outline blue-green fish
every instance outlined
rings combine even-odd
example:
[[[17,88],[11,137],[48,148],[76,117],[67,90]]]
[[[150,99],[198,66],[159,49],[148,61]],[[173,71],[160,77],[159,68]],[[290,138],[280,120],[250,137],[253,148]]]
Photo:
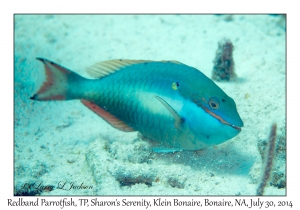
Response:
[[[45,71],[45,80],[38,91],[31,99],[38,100],[69,100],[78,99],[87,107],[101,117],[114,128],[127,132],[138,131],[144,139],[151,140],[155,152],[166,152],[186,150],[198,150],[225,142],[240,133],[243,123],[237,111],[235,102],[211,80],[198,70],[176,61],[122,60],[111,60],[97,63],[87,68],[87,73],[95,79],[87,79],[51,61],[41,58],[36,58],[44,63]]]

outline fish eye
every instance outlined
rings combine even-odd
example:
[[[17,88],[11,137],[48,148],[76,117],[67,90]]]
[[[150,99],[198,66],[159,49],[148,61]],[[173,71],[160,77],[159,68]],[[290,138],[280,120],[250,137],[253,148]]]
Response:
[[[219,109],[220,104],[218,99],[214,97],[212,98],[210,98],[208,104],[209,102],[210,109],[211,107],[214,111],[215,110]]]

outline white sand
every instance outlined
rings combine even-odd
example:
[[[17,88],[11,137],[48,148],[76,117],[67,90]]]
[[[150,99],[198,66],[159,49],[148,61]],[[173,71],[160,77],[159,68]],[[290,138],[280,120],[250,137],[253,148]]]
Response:
[[[74,15],[59,16],[55,15],[16,15],[15,20],[15,159],[15,183],[20,184],[30,181],[43,181],[43,185],[55,185],[59,182],[75,182],[78,186],[82,183],[93,186],[92,190],[64,190],[56,189],[50,192],[43,192],[43,195],[255,195],[261,172],[262,160],[258,145],[267,140],[272,122],[276,122],[278,126],[278,140],[285,141],[285,30],[280,16],[255,15],[222,16],[204,15],[154,15]],[[234,54],[235,67],[239,80],[231,83],[217,83],[225,92],[235,100],[240,115],[244,122],[244,127],[239,135],[223,144],[197,152],[188,151],[171,154],[159,154],[151,153],[151,149],[147,143],[137,138],[137,133],[124,133],[113,128],[77,101],[38,102],[29,100],[33,92],[38,69],[43,67],[34,57],[45,57],[83,75],[85,67],[97,62],[116,58],[158,60],[177,60],[198,69],[211,78],[213,63],[218,41],[225,37],[230,39],[235,47]],[[285,175],[285,153],[281,152],[276,159],[273,174]],[[265,195],[285,195],[285,188],[280,189],[268,184],[265,191]],[[129,186],[121,186],[119,181],[125,181],[130,179],[140,183]]]

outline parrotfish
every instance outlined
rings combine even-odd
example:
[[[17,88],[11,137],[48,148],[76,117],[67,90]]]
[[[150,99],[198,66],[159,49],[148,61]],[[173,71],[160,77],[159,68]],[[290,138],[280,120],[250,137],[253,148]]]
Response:
[[[86,70],[92,79],[85,78],[66,68],[46,59],[38,58],[44,65],[44,72],[45,76],[37,93],[30,98],[37,101],[51,100],[79,100],[88,108],[101,117],[114,128],[127,132],[138,131],[141,137],[153,143],[153,151],[158,152],[167,152],[187,150],[198,150],[222,143],[234,137],[240,133],[243,122],[238,113],[234,100],[230,97],[210,79],[198,70],[177,61],[124,60],[120,59],[105,61],[90,66]]]

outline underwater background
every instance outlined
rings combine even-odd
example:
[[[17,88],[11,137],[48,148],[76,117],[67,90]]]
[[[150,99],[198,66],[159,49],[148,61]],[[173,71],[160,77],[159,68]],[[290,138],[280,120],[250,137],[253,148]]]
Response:
[[[285,19],[284,15],[14,15],[14,186],[15,195],[255,195],[261,179],[265,149],[269,136],[272,123],[277,123],[276,155],[272,175],[265,190],[265,195],[286,195],[286,106],[285,102],[286,92],[286,42]],[[47,58],[86,77],[85,68],[97,62],[114,59],[175,60],[196,68],[211,78],[214,60],[219,41],[225,38],[230,39],[234,47],[233,56],[237,80],[229,82],[214,82],[236,101],[238,111],[244,123],[241,133],[225,143],[199,151],[185,151],[173,153],[152,153],[149,143],[137,137],[137,133],[126,133],[115,129],[76,100],[68,101],[33,101],[29,99],[33,94],[39,70],[44,67],[35,57]],[[29,186],[49,186],[42,188],[31,187],[23,188],[29,182]],[[80,189],[69,189],[74,186],[87,186]]]

